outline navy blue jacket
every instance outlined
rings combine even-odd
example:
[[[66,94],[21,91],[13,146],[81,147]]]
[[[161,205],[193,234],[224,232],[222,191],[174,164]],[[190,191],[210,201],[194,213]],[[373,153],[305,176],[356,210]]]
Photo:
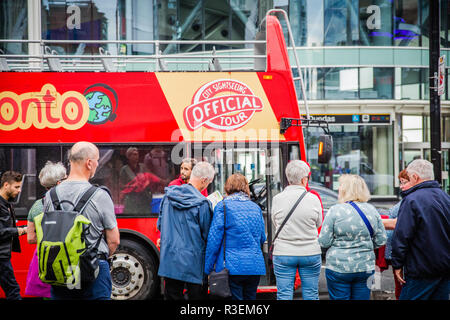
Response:
[[[231,275],[266,275],[265,264],[261,247],[266,239],[264,222],[261,210],[258,205],[254,203],[242,193],[235,193],[217,204],[214,210],[214,215],[208,238],[206,253],[205,273],[209,274],[214,268],[217,273],[223,269],[223,246],[224,224],[224,201],[226,204],[226,255],[225,264]]]
[[[209,200],[190,184],[186,184],[179,186],[172,186],[165,188],[165,194],[161,203],[160,214],[156,225],[161,232],[160,263],[158,273],[159,276],[197,284],[202,284],[204,276],[204,267],[206,243],[213,212]]]
[[[402,193],[403,199],[400,207],[397,221],[392,240],[392,264],[394,269],[399,269],[404,267],[406,276],[413,278],[428,278],[439,277],[450,275],[450,196],[440,189],[439,184],[435,181],[425,181],[403,192]]]

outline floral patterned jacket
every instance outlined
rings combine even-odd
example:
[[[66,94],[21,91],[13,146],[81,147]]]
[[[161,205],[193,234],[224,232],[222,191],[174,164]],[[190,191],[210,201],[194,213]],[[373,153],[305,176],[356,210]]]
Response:
[[[328,248],[326,256],[326,268],[336,272],[347,273],[366,272],[375,270],[375,258],[374,249],[378,248],[385,244],[387,239],[386,232],[379,213],[373,205],[366,203],[354,202],[366,216],[374,231],[373,239],[371,238],[367,227],[358,213],[350,204],[346,203],[337,204],[331,207],[325,217],[319,239],[319,244],[324,248]]]

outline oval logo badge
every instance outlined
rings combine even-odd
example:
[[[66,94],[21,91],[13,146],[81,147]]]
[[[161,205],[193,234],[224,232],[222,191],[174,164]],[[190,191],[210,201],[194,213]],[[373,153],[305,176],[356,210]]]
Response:
[[[225,131],[235,130],[243,126],[250,121],[255,113],[262,111],[263,107],[262,100],[252,92],[248,86],[240,81],[227,79],[220,79],[208,83],[199,88],[194,95],[190,105],[185,108],[183,114],[184,120],[189,130],[193,131],[203,126],[212,130]]]

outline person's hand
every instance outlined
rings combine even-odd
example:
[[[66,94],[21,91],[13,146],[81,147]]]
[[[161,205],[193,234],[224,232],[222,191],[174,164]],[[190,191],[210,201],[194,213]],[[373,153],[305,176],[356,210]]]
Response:
[[[18,229],[18,232],[19,236],[23,235],[27,233],[27,228],[25,227],[21,228],[21,227],[16,228]]]
[[[394,269],[394,272],[395,276],[397,279],[401,284],[405,284],[406,282],[403,277],[403,269]]]
[[[158,238],[156,244],[156,245],[160,250],[160,240],[162,239]]]

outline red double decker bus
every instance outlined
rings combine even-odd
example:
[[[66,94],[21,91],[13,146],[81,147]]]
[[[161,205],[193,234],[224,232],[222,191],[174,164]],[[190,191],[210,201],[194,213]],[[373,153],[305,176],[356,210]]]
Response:
[[[290,159],[307,160],[294,81],[281,26],[276,17],[267,15],[263,41],[255,41],[263,55],[254,58],[262,70],[228,70],[204,72],[195,71],[171,72],[167,71],[151,72],[96,72],[82,71],[74,72],[40,71],[28,72],[18,71],[0,72],[0,171],[15,170],[24,174],[22,191],[14,203],[19,225],[26,224],[27,213],[33,203],[46,193],[37,177],[47,160],[67,162],[66,152],[76,141],[89,141],[95,143],[100,151],[99,165],[95,176],[90,182],[107,186],[112,193],[121,239],[120,246],[112,258],[113,299],[143,299],[155,297],[160,293],[160,281],[158,277],[159,253],[156,243],[160,236],[156,226],[160,201],[169,182],[178,177],[181,160],[187,156],[208,161],[216,168],[216,176],[208,190],[210,194],[216,190],[222,193],[226,178],[234,172],[242,172],[250,182],[253,198],[263,209],[269,243],[272,235],[270,215],[271,200],[287,183],[284,173],[285,166]],[[20,237],[22,253],[13,253],[12,263],[24,297],[28,269],[35,246],[28,244],[25,237]],[[269,273],[262,279],[260,290],[270,290],[275,284],[273,274]],[[49,68],[53,57],[42,55],[45,68]],[[213,66],[221,56],[216,56],[211,62]]]

